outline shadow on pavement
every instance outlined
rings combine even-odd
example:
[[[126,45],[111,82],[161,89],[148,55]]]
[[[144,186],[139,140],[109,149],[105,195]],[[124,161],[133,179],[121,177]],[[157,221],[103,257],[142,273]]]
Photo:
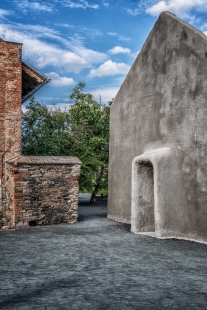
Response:
[[[87,201],[79,201],[79,206],[78,215],[79,213],[78,220],[79,222],[84,221],[86,221],[97,218],[107,218],[107,200],[104,201],[100,200],[97,199],[94,204],[91,204]]]
[[[107,199],[103,197],[97,197],[95,202],[93,203],[95,204],[90,204],[89,201],[88,196],[82,196],[79,200],[79,211],[78,222],[89,221],[107,218]],[[117,223],[116,224],[119,230],[130,232],[131,225],[130,224],[122,223],[115,222],[112,220],[108,220],[108,221],[113,223],[113,224]],[[87,195],[89,194],[84,194]],[[82,199],[85,198],[87,199]]]

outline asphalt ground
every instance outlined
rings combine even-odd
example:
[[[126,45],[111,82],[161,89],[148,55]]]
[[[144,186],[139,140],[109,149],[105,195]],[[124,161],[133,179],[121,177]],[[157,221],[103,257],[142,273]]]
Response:
[[[106,202],[102,201],[95,202],[95,206],[91,206],[81,197],[79,211],[79,220],[76,224],[25,228],[14,231],[0,231],[0,309],[16,309],[20,310],[35,309],[56,309],[65,310],[88,309],[92,310],[113,309],[121,310],[126,309],[207,309],[207,245],[182,240],[160,240],[147,236],[130,234],[130,225],[118,223],[106,218]]]

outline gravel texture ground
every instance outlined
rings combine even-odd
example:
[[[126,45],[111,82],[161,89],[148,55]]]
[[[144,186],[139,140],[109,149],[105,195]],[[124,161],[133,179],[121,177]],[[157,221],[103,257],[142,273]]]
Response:
[[[79,220],[76,224],[26,228],[15,231],[0,231],[0,309],[8,309],[28,310],[33,309],[88,310],[156,309],[207,309],[207,246],[193,242],[174,240],[162,240],[130,233],[130,226],[106,219],[106,202],[96,202],[96,206],[89,206],[82,198],[79,210]]]

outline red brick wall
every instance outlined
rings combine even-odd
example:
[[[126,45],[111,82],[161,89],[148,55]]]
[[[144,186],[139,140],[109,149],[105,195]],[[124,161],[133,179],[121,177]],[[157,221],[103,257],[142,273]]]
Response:
[[[0,39],[0,182],[1,180],[0,189],[0,210],[3,211],[3,206],[6,205],[7,195],[5,185],[5,178],[8,176],[5,176],[4,161],[12,156],[17,155],[21,153],[21,107],[22,85],[22,44],[13,43],[4,41]]]
[[[33,220],[39,224],[48,224],[64,222],[73,222],[77,220],[78,192],[78,178],[80,171],[81,162],[76,158],[70,157],[54,157],[48,159],[48,157],[39,157],[35,158],[21,156],[21,110],[22,88],[22,44],[7,42],[0,39],[0,216],[6,219],[8,228],[17,225],[23,226]],[[38,170],[39,178],[33,174],[33,170]],[[14,157],[19,160],[17,166],[13,161]],[[32,161],[32,167],[29,166]]]

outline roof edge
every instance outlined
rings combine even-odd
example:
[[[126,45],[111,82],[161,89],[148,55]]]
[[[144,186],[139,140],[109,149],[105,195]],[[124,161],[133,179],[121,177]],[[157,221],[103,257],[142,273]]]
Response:
[[[26,67],[32,71],[37,75],[43,79],[44,81],[35,88],[32,91],[22,98],[22,105],[25,102],[31,97],[38,91],[51,81],[51,79],[48,79],[48,77],[39,71],[31,65],[25,61],[22,61],[22,65]]]
[[[178,17],[173,13],[169,11],[164,11],[162,12],[161,12],[156,22],[155,21],[155,25],[159,20],[159,19],[164,17],[164,18],[168,16],[169,17],[170,17],[175,20],[179,21],[179,22],[192,30],[198,34],[203,36],[203,38],[207,40],[207,36],[200,30],[196,28],[190,24]]]
[[[22,98],[21,102],[22,104],[28,100],[30,98],[37,92],[47,84],[49,83],[51,79],[48,79],[46,80],[39,85],[29,93],[25,96]]]
[[[161,12],[154,24],[154,26],[153,26],[145,40],[145,41],[142,46],[139,53],[135,59],[129,70],[124,79],[119,89],[111,106],[112,108],[116,102],[116,98],[118,98],[118,95],[120,91],[132,69],[132,68],[141,54],[141,51],[144,49],[145,45],[152,34],[155,27],[159,22],[162,19],[171,18],[180,23],[184,26],[190,29],[196,34],[203,38],[206,42],[207,40],[207,35],[206,35],[200,30],[191,25],[175,15],[175,14],[169,11],[165,11]]]
[[[35,73],[41,77],[46,78],[44,79],[48,79],[48,77],[33,66],[29,63],[24,60],[22,60],[22,64],[24,65],[30,69]]]

